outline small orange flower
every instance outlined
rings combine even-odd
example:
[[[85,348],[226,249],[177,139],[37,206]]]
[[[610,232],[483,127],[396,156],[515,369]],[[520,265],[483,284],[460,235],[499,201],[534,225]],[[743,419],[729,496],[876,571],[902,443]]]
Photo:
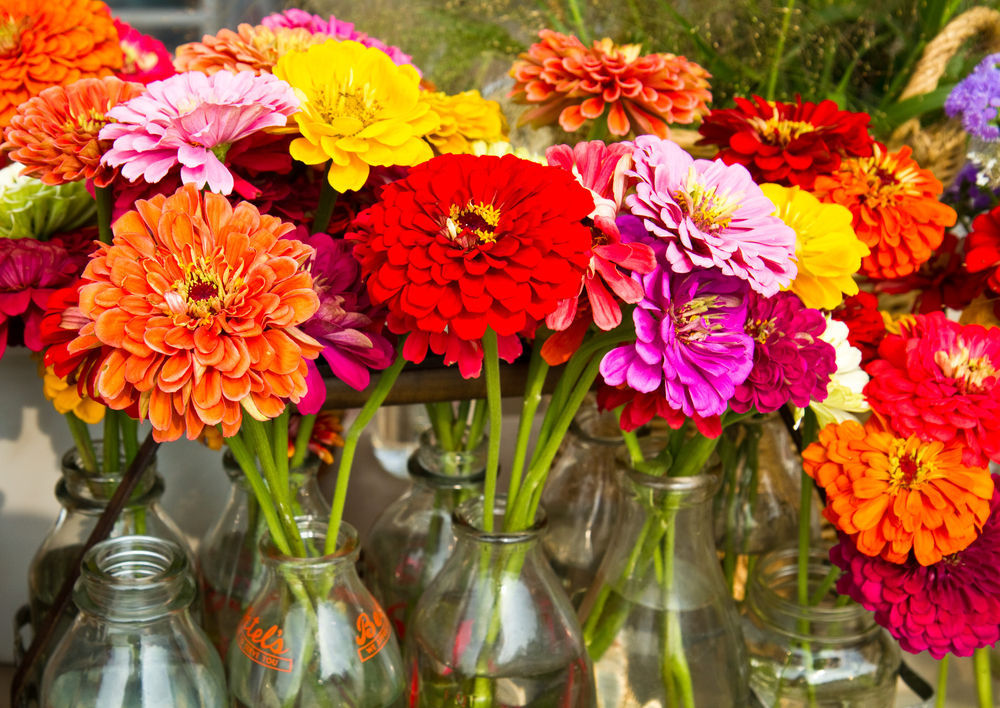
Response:
[[[123,54],[109,9],[105,3],[98,0],[5,0],[0,7],[0,128],[7,126],[17,107],[49,86],[69,84],[81,78],[108,76],[123,65]]]
[[[205,426],[220,425],[226,438],[239,432],[243,411],[260,421],[280,415],[287,399],[296,403],[306,391],[306,359],[316,358],[322,347],[297,328],[317,311],[319,304],[306,263],[314,250],[297,240],[280,238],[294,228],[244,202],[232,207],[223,195],[201,193],[190,183],[168,197],[161,195],[139,203],[114,223],[114,241],[95,253],[83,274],[88,283],[80,289],[80,311],[90,320],[68,346],[71,354],[103,345],[112,348],[95,380],[96,391],[110,408],[122,410],[137,402],[140,416],[150,418],[157,441],[173,440],[185,434],[195,440]]]
[[[853,213],[853,227],[857,235],[871,250],[871,254],[863,259],[861,271],[869,277],[892,279],[908,275],[925,263],[942,243],[945,229],[956,224],[957,215],[954,209],[938,201],[943,187],[929,170],[920,168],[910,157],[911,149],[905,146],[895,153],[889,153],[883,145],[876,143],[871,157],[845,159],[832,175],[818,175],[812,192],[823,201],[839,204],[848,208]]]
[[[183,44],[177,47],[174,65],[179,72],[200,71],[210,75],[222,70],[234,72],[252,71],[256,74],[271,73],[279,58],[289,52],[304,50],[309,46],[327,41],[329,37],[323,34],[312,34],[307,28],[271,28],[240,23],[237,33],[224,28],[215,35],[205,35],[201,42]]]
[[[920,565],[930,565],[964,549],[975,540],[990,514],[990,502],[994,486],[988,468],[963,466],[961,445],[925,441],[915,436],[901,437],[887,430],[873,416],[863,427],[855,421],[827,425],[819,434],[819,439],[803,452],[804,470],[826,490],[827,505],[823,515],[841,531],[852,536],[859,551],[869,556],[879,556],[892,563],[905,563],[911,550]]]
[[[39,95],[20,105],[5,132],[6,141],[0,146],[0,150],[10,151],[10,158],[26,166],[22,173],[39,179],[46,184],[56,185],[86,179],[93,179],[98,187],[106,187],[119,171],[115,168],[100,164],[102,156],[111,146],[111,141],[100,141],[97,134],[108,121],[106,113],[114,106],[141,94],[145,90],[142,84],[127,82],[113,76],[82,79],[67,86],[56,86],[45,89]]]

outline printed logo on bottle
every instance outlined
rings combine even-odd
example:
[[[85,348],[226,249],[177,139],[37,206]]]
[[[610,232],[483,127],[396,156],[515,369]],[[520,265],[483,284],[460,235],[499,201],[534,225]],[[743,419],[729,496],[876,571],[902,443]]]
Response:
[[[237,631],[237,642],[242,652],[255,663],[282,672],[292,672],[293,662],[289,654],[291,650],[285,647],[281,629],[275,624],[266,629],[261,625],[259,617],[246,613]]]
[[[360,661],[364,662],[376,656],[386,644],[391,634],[390,622],[380,607],[375,607],[370,618],[368,613],[361,613],[356,622],[357,635],[356,642],[359,646],[357,650]]]

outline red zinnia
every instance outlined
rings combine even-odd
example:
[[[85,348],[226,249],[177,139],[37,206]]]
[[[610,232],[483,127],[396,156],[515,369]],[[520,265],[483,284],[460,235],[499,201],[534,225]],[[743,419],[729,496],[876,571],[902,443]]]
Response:
[[[987,212],[982,213],[972,221],[972,231],[968,234],[965,245],[966,251],[966,266],[970,272],[987,274],[988,279],[987,283],[991,290],[1000,293],[1000,205]]]
[[[744,98],[735,98],[737,108],[712,110],[699,128],[702,137],[698,144],[719,145],[719,157],[727,164],[740,164],[746,167],[758,183],[768,182],[811,189],[817,175],[833,172],[840,166],[842,157],[871,155],[873,142],[868,132],[869,115],[839,110],[836,103],[828,99],[816,104],[796,98],[795,104],[769,101],[754,95],[753,102]]]
[[[355,254],[362,266],[373,303],[388,306],[387,326],[397,334],[409,333],[402,353],[408,361],[421,362],[429,350],[444,355],[446,363],[458,362],[463,377],[478,376],[482,361],[481,340],[488,326],[498,335],[501,355],[510,361],[522,351],[517,334],[531,331],[564,299],[577,293],[590,257],[591,235],[581,222],[595,206],[589,192],[564,169],[543,166],[512,156],[446,155],[436,157],[411,169],[407,177],[383,187],[379,201],[359,215],[349,237],[356,239]]]
[[[831,312],[832,318],[845,323],[849,328],[848,342],[862,353],[862,368],[878,356],[878,347],[887,332],[884,316],[880,310],[877,297],[866,291],[862,291],[845,299],[842,304]]]
[[[623,405],[620,421],[621,428],[626,431],[632,431],[648,423],[655,417],[661,418],[674,430],[680,429],[688,419],[692,420],[699,433],[709,438],[716,438],[722,433],[721,416],[717,415],[703,417],[695,413],[689,417],[681,411],[670,406],[668,399],[659,390],[648,393],[639,392],[625,386],[613,387],[605,384],[601,386],[597,393],[597,402],[599,409],[603,411],[614,410]]]

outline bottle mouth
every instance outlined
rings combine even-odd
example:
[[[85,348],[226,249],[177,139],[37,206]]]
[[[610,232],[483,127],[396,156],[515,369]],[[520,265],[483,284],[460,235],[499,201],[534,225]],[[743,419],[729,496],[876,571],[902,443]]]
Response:
[[[358,558],[360,550],[358,531],[346,521],[341,520],[337,543],[337,550],[329,554],[323,553],[329,526],[326,520],[310,516],[296,516],[295,520],[300,536],[308,551],[316,554],[302,557],[285,554],[274,544],[269,532],[265,532],[260,541],[259,547],[265,561],[274,564],[293,565],[301,567],[320,566],[344,562],[354,563]]]
[[[87,572],[104,581],[124,588],[164,579],[184,573],[187,569],[188,562],[183,550],[174,542],[150,536],[125,536],[103,541],[91,548],[84,557],[83,566]]]
[[[497,544],[512,544],[537,541],[547,527],[547,517],[541,506],[537,508],[533,525],[521,531],[502,531],[507,504],[506,495],[497,495],[494,506],[493,531],[483,531],[484,501],[482,496],[466,499],[452,513],[455,531],[476,541]]]

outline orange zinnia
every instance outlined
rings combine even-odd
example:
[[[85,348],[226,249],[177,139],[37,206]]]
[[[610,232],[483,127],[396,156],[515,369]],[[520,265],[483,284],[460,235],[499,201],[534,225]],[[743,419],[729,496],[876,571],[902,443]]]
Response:
[[[0,10],[0,129],[8,124],[17,106],[50,86],[68,84],[81,78],[112,75],[123,64],[123,52],[107,5],[99,0],[6,0]]]
[[[803,452],[804,470],[826,490],[828,502],[823,515],[841,531],[852,536],[859,551],[869,556],[879,556],[892,563],[905,563],[911,550],[920,565],[929,565],[966,548],[978,535],[989,515],[994,485],[988,469],[962,465],[962,445],[920,440],[917,436],[901,437],[887,430],[873,416],[863,427],[855,421],[827,425],[820,433],[818,442],[812,444]]]
[[[174,65],[179,72],[190,71],[200,71],[210,75],[222,70],[226,70],[236,73],[242,71],[252,71],[256,74],[271,73],[279,58],[289,52],[305,50],[309,46],[327,41],[331,38],[322,34],[312,34],[307,28],[271,28],[261,25],[240,24],[237,32],[224,28],[215,35],[205,35],[201,41],[184,44],[177,47]]]
[[[817,176],[812,192],[823,201],[839,204],[852,210],[854,231],[872,252],[863,259],[861,271],[869,277],[893,279],[911,274],[925,262],[942,243],[945,229],[956,224],[957,213],[937,199],[942,194],[942,185],[929,170],[920,168],[910,156],[911,149],[905,146],[895,153],[890,153],[883,145],[876,143],[872,157],[844,159],[834,174]]]
[[[232,207],[223,195],[201,193],[190,183],[171,195],[140,202],[114,223],[114,241],[94,254],[83,275],[88,282],[80,291],[80,310],[89,320],[69,346],[70,354],[104,345],[111,349],[95,381],[96,390],[110,408],[125,409],[137,401],[141,418],[150,418],[157,441],[174,440],[184,433],[192,440],[207,426],[220,425],[226,438],[239,432],[243,410],[257,420],[268,420],[283,412],[286,398],[296,403],[306,391],[306,359],[316,358],[322,347],[297,328],[317,311],[319,303],[306,263],[314,250],[297,240],[280,238],[294,228],[244,202]]]

